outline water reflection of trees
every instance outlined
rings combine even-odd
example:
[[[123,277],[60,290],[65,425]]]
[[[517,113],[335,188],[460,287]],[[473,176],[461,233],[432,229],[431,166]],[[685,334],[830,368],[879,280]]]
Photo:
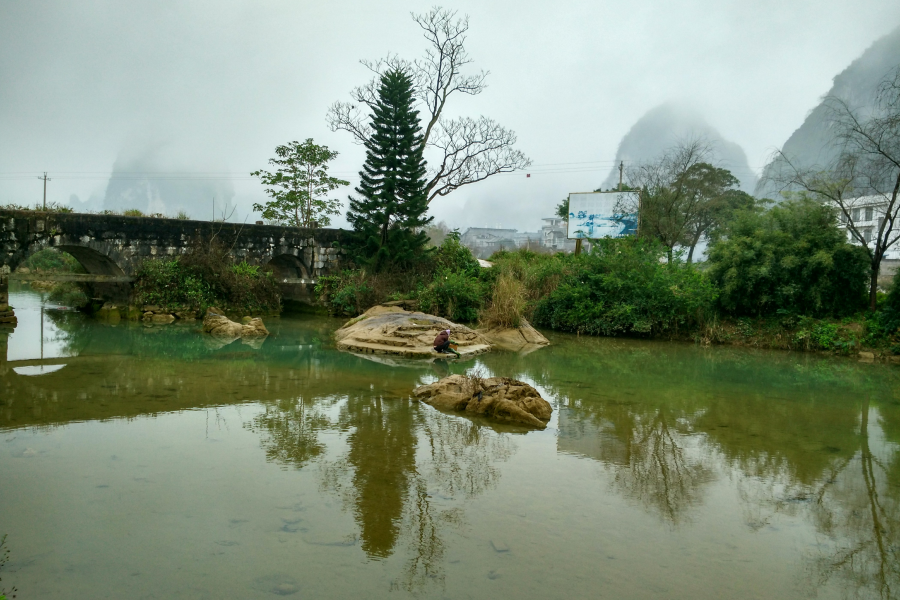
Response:
[[[515,448],[509,436],[501,436],[472,422],[438,412],[402,397],[361,394],[348,397],[335,424],[348,431],[346,455],[321,466],[323,488],[341,497],[359,525],[362,549],[373,559],[388,558],[401,546],[408,557],[397,586],[411,592],[444,582],[443,560],[447,536],[464,522],[464,513],[455,500],[474,497],[495,486],[499,478],[496,462],[506,460]]]
[[[832,580],[838,580],[850,596],[889,599],[900,598],[900,468],[900,453],[897,448],[896,409],[874,408],[867,399],[859,407],[858,444],[853,457],[828,478],[819,482],[809,510],[817,529],[827,538],[821,541],[819,555],[812,557],[811,575],[818,587]],[[883,412],[896,413],[886,418],[882,416]],[[888,441],[892,436],[895,442]]]
[[[734,473],[749,529],[760,530],[779,513],[806,519],[820,535],[816,550],[807,557],[812,588],[838,584],[850,597],[900,598],[900,400],[900,376],[892,369],[804,355],[604,340],[569,340],[569,348],[529,355],[527,362],[508,355],[489,358],[538,382],[561,398],[559,450],[593,458],[612,472],[614,489],[675,524],[690,506],[701,503],[704,484],[721,464]]]
[[[259,434],[267,458],[286,467],[303,468],[316,459],[322,489],[338,497],[357,522],[361,548],[371,560],[382,560],[397,555],[406,557],[402,573],[394,583],[399,588],[415,591],[444,582],[443,560],[448,538],[465,520],[458,501],[476,496],[495,487],[500,477],[497,461],[505,461],[515,449],[511,437],[456,416],[443,414],[409,399],[409,391],[430,371],[389,367],[349,355],[318,352],[308,362],[296,361],[289,372],[303,393],[290,399],[264,402],[265,410],[244,425]],[[326,460],[322,432],[343,432],[346,450],[336,458]]]

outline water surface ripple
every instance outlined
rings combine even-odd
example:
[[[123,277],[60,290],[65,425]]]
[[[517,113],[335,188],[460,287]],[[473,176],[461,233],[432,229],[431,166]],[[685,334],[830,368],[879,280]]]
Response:
[[[337,352],[329,340],[339,321],[317,317],[271,319],[272,335],[261,343],[216,344],[198,333],[197,326],[103,325],[21,290],[10,297],[21,322],[12,335],[0,333],[0,533],[7,533],[11,559],[0,575],[23,598],[336,598],[359,597],[520,598],[899,598],[900,581],[900,368],[803,354],[548,334],[554,345],[526,355],[496,352],[462,363],[415,364],[373,360]],[[473,368],[530,382],[552,403],[555,413],[546,431],[533,431],[440,413],[409,398],[413,387]]]

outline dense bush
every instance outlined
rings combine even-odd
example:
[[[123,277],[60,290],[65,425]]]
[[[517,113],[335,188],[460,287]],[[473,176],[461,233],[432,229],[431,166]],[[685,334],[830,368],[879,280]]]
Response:
[[[235,264],[227,249],[216,241],[195,243],[187,254],[180,258],[148,260],[141,265],[135,282],[135,299],[140,304],[151,304],[165,307],[186,306],[202,309],[212,305],[223,309],[247,312],[263,312],[280,310],[280,289],[270,271],[243,262]]]
[[[770,315],[779,311],[812,316],[839,316],[851,314],[864,307],[870,266],[865,250],[847,243],[844,234],[838,227],[835,212],[820,203],[801,198],[785,202],[766,211],[749,211],[741,213],[727,226],[724,237],[712,245],[709,252],[709,276],[719,290],[719,304],[724,311],[736,315]]]
[[[68,273],[84,273],[85,271],[79,262],[70,254],[51,248],[46,248],[33,254],[20,265],[35,271],[50,271]]]
[[[315,290],[318,300],[323,303],[331,314],[339,316],[357,316],[369,308],[379,303],[383,294],[378,292],[384,287],[385,274],[371,274],[363,269],[351,270],[347,269],[335,275],[319,277]]]
[[[472,322],[476,321],[483,303],[484,285],[478,278],[463,272],[442,268],[435,273],[431,282],[425,286],[418,289],[416,295],[419,310],[434,315],[444,317],[453,321]]]
[[[483,302],[484,285],[478,279],[481,268],[469,249],[459,243],[459,234],[449,234],[438,248],[412,268],[387,270],[349,269],[335,275],[319,278],[316,288],[317,297],[332,314],[342,316],[356,316],[373,306],[390,300],[413,299],[418,301],[421,309],[454,319],[472,321],[477,318],[477,312]]]
[[[449,233],[431,257],[434,271],[447,270],[473,277],[477,277],[481,270],[479,262],[473,255],[470,249],[460,243],[460,236],[458,232],[454,231]]]
[[[716,296],[715,290],[703,275],[690,266],[679,263],[667,264],[661,262],[666,250],[656,242],[633,238],[597,240],[589,254],[567,257],[570,272],[562,277],[558,287],[537,303],[534,317],[536,323],[556,329],[603,335],[636,334],[657,334],[701,323],[708,315]]]

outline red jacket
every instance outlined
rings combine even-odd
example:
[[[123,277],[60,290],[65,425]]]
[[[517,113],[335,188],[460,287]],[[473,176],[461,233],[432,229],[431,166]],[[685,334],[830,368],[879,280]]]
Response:
[[[446,331],[442,331],[437,335],[432,346],[436,348],[445,343],[449,340],[449,335]]]

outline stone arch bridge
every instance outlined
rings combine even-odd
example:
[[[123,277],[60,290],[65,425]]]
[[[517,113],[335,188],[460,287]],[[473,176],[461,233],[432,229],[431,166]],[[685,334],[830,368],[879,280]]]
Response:
[[[85,269],[87,275],[68,275],[68,280],[87,282],[94,297],[120,302],[128,301],[135,274],[145,259],[183,255],[196,240],[209,240],[214,236],[231,249],[237,259],[252,265],[271,265],[282,286],[283,297],[289,300],[310,301],[312,288],[318,277],[336,272],[341,262],[341,251],[336,246],[346,232],[338,229],[304,229],[291,227],[108,215],[0,210],[0,308],[8,304],[8,282],[10,278],[27,279],[14,272],[16,267],[34,253],[47,248],[54,248],[71,254]]]

